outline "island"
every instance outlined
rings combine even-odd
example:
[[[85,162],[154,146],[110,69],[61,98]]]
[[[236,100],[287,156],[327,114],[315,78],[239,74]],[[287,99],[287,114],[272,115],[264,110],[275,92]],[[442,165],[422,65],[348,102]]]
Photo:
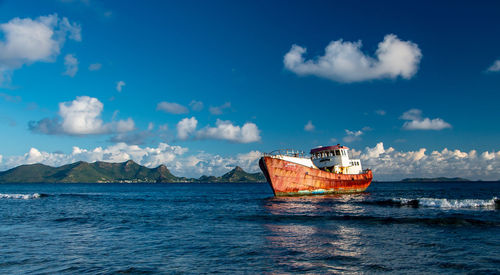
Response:
[[[444,177],[437,177],[435,178],[406,178],[401,180],[400,182],[407,183],[424,183],[443,182],[470,182],[471,180],[463,178],[457,177],[452,178]]]
[[[180,183],[182,182],[205,183],[263,182],[267,182],[264,176],[261,172],[253,173],[247,173],[242,168],[237,166],[233,169],[220,177],[212,176],[202,176],[198,179],[194,178],[178,177],[172,174],[165,165],[161,165],[155,168],[149,168],[138,164],[131,160],[121,163],[114,163],[98,161],[91,163],[80,161],[58,167],[54,167],[41,164],[22,165],[0,173],[0,183]]]

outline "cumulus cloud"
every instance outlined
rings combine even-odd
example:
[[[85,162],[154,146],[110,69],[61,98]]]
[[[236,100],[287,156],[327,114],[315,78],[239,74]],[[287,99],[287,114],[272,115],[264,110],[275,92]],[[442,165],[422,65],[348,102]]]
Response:
[[[309,120],[307,124],[304,126],[304,130],[307,131],[313,131],[315,128],[315,126],[313,125],[311,120]]]
[[[229,102],[227,102],[223,104],[224,105],[213,107],[212,105],[209,109],[209,112],[214,115],[219,115],[223,114],[224,110],[229,108],[231,107],[231,103]]]
[[[245,123],[242,127],[233,125],[232,122],[223,120],[217,119],[216,123],[216,127],[212,127],[208,126],[202,129],[197,132],[197,138],[202,139],[216,139],[225,140],[238,143],[248,143],[260,141],[260,131],[255,123]]]
[[[77,58],[72,54],[67,54],[64,59],[64,63],[66,70],[63,74],[68,76],[73,77],[75,76],[78,70],[78,65],[79,63]]]
[[[408,130],[440,130],[453,127],[451,125],[440,118],[431,119],[422,117],[422,111],[418,109],[411,109],[402,114],[400,118],[407,121],[403,124],[403,129]]]
[[[157,108],[155,109],[160,110],[168,113],[175,114],[185,114],[189,112],[188,108],[184,106],[177,103],[163,101],[157,104]]]
[[[489,72],[499,72],[500,70],[500,60],[496,60],[487,70]]]
[[[81,29],[80,25],[71,22],[65,17],[59,18],[57,14],[42,16],[35,19],[27,18],[22,19],[17,17],[7,22],[0,25],[0,83],[9,80],[12,72],[26,64],[28,65],[37,62],[54,62],[65,42],[67,38],[77,41],[81,41]]]
[[[381,180],[398,180],[408,177],[461,177],[475,180],[479,179],[486,180],[500,180],[500,151],[494,152],[490,152],[486,151],[480,154],[475,150],[465,152],[458,149],[450,150],[446,148],[429,152],[426,148],[421,148],[415,151],[398,151],[391,147],[384,149],[384,144],[381,142],[373,147],[366,147],[361,154],[362,163],[363,167],[372,169],[374,173],[374,178]]]
[[[0,157],[0,170],[8,169],[22,164],[41,163],[53,166],[58,166],[79,161],[93,162],[97,161],[122,162],[131,159],[142,165],[149,167],[156,167],[161,164],[166,165],[176,176],[198,177],[203,174],[214,175],[220,175],[228,171],[236,166],[240,166],[251,173],[259,171],[258,160],[262,154],[258,151],[252,151],[227,157],[203,152],[189,152],[188,148],[159,143],[157,147],[144,147],[119,143],[104,148],[100,147],[89,149],[74,147],[70,153],[50,153],[32,147],[26,154],[18,156],[6,156]],[[467,152],[457,149],[451,150],[446,148],[432,151],[422,148],[412,151],[400,151],[391,147],[387,148],[380,142],[373,147],[367,147],[361,151],[351,150],[354,156],[361,158],[363,167],[372,169],[376,180],[398,180],[408,177],[462,177],[474,180],[500,180],[500,151],[488,151],[480,152],[473,150]]]
[[[361,139],[361,135],[363,135],[363,131],[359,130],[357,131],[353,131],[346,129],[345,130],[346,135],[343,139],[344,142],[349,143],[356,141]],[[365,129],[368,130],[370,129]]]
[[[221,156],[216,154],[210,154],[202,151],[188,154],[188,148],[178,146],[174,146],[164,143],[159,143],[157,147],[143,147],[135,145],[128,145],[124,143],[118,143],[105,148],[99,147],[92,149],[86,149],[78,147],[73,147],[71,153],[52,153],[41,151],[35,148],[31,148],[26,154],[19,156],[11,156],[0,158],[0,169],[3,170],[24,164],[41,163],[52,166],[59,166],[79,161],[96,162],[94,161],[123,162],[131,159],[140,164],[151,168],[156,167],[162,164],[166,165],[173,174],[177,176],[196,177],[203,175],[214,175],[219,176],[238,166],[249,172],[255,172],[259,171],[258,164],[258,160],[262,154],[258,151],[252,151],[235,155],[228,157]]]
[[[417,72],[422,55],[418,45],[409,41],[403,41],[393,34],[389,34],[385,36],[383,41],[379,43],[374,57],[367,56],[361,50],[362,45],[361,41],[355,42],[346,42],[341,39],[336,41],[332,41],[325,49],[325,54],[313,60],[305,60],[304,55],[307,50],[301,46],[293,45],[290,50],[284,57],[284,64],[285,68],[299,75],[313,75],[339,82],[346,82],[346,83],[388,78],[393,79],[400,77],[407,79],[412,78]]]
[[[135,128],[134,121],[130,118],[123,120],[113,121],[109,123],[104,123],[101,117],[104,105],[98,99],[86,96],[80,96],[70,102],[63,102],[59,104],[59,117],[53,118],[46,118],[39,121],[30,121],[29,126],[31,131],[44,134],[79,135],[107,134],[112,133],[121,133],[131,131]]]
[[[90,64],[88,68],[89,71],[96,71],[101,69],[102,68],[102,64],[98,63],[92,63],[94,64]]]
[[[177,137],[181,140],[185,140],[189,138],[195,131],[198,123],[197,119],[194,117],[190,117],[192,118],[185,118],[178,122],[177,127],[176,125],[177,131]]]
[[[204,107],[204,106],[203,102],[194,100],[192,100],[189,105],[193,111],[201,111]]]
[[[119,92],[121,92],[123,88],[126,84],[124,81],[118,81],[116,86],[116,90]]]

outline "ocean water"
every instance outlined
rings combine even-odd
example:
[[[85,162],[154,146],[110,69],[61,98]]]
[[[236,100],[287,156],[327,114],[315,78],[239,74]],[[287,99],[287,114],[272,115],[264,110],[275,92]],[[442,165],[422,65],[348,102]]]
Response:
[[[278,274],[301,273],[306,274],[365,273],[428,274],[444,273],[500,274],[500,183],[385,183],[375,182],[364,193],[347,195],[288,197],[275,198],[267,184],[161,184],[156,185],[136,184],[0,184],[0,274],[7,274],[150,274],[162,273],[173,274],[225,273],[248,274]]]

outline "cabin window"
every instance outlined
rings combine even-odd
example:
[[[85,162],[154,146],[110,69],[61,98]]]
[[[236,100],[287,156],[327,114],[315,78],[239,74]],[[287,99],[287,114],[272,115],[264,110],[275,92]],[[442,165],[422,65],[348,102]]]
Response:
[[[335,153],[337,156],[340,155],[340,151],[339,150],[335,150]]]

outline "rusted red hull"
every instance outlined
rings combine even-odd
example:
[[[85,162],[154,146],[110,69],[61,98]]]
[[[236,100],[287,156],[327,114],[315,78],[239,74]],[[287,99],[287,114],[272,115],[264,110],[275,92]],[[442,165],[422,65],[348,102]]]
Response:
[[[341,193],[352,193],[365,191],[372,181],[373,175],[369,169],[366,173],[353,175],[349,174],[338,174],[324,171],[316,168],[312,168],[291,162],[276,158],[265,156],[260,159],[259,165],[274,192],[275,196],[303,195],[314,194]]]

